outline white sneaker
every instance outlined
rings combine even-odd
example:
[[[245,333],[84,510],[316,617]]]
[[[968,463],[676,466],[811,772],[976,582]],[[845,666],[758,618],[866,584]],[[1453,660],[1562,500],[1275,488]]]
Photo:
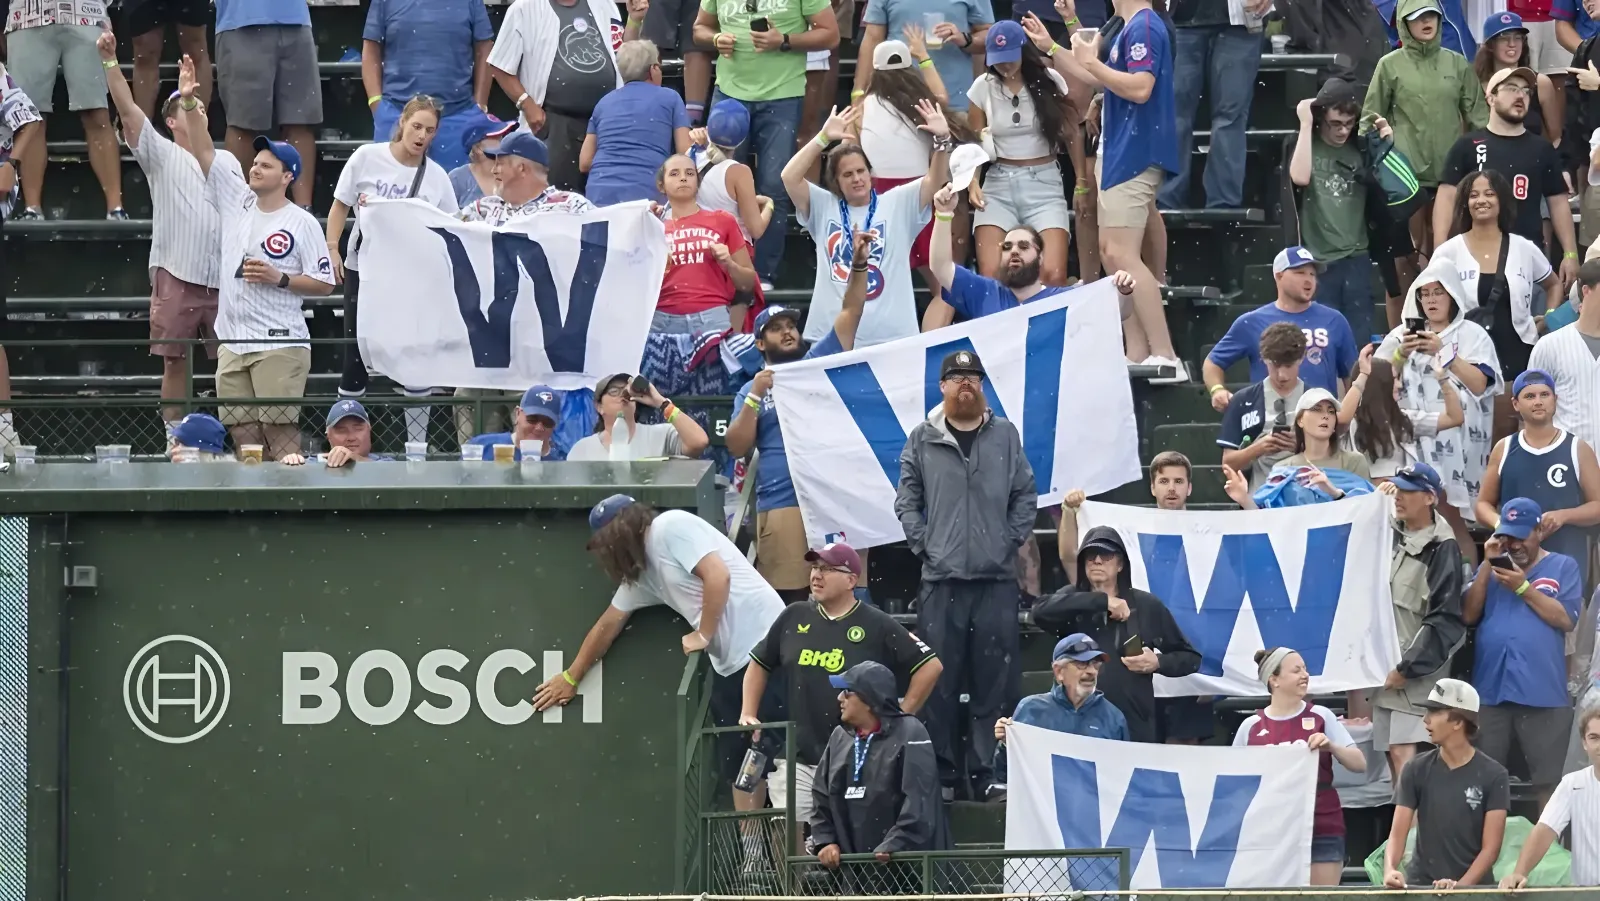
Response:
[[[1182,360],[1152,356],[1144,360],[1144,365],[1163,367],[1171,367],[1175,368],[1175,375],[1168,377],[1153,377],[1148,380],[1151,385],[1183,384],[1189,381],[1189,374],[1186,365]]]

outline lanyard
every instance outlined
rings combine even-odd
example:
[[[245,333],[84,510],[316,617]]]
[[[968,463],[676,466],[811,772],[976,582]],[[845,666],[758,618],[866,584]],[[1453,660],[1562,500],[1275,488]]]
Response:
[[[851,219],[850,209],[845,199],[841,196],[838,201],[844,240],[843,246],[847,261],[853,258],[853,246],[854,230]],[[874,189],[870,195],[866,220],[862,231],[871,233],[878,204],[879,195]]]
[[[854,741],[854,756],[852,782],[859,784],[861,775],[872,740],[876,733],[867,735],[864,739],[858,735]]]

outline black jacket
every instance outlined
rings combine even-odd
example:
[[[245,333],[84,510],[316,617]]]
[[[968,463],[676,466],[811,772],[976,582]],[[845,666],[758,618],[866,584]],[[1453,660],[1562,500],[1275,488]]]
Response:
[[[1575,78],[1569,77],[1565,79],[1565,118],[1562,141],[1559,149],[1565,169],[1569,172],[1583,173],[1588,170],[1590,138],[1594,130],[1600,126],[1600,91],[1582,91]],[[1581,69],[1586,68],[1591,61],[1600,67],[1600,35],[1581,41],[1573,55],[1570,66]],[[1580,177],[1573,182],[1581,188],[1587,183]]]
[[[1131,610],[1125,622],[1109,618],[1107,594],[1090,589],[1085,571],[1085,556],[1080,550],[1076,585],[1068,585],[1033,606],[1033,621],[1038,627],[1061,637],[1082,631],[1095,639],[1108,656],[1099,680],[1099,688],[1126,717],[1131,741],[1156,742],[1163,740],[1155,709],[1153,675],[1131,672],[1121,662],[1123,644],[1137,635],[1145,646],[1160,651],[1157,673],[1169,677],[1181,677],[1198,672],[1202,656],[1193,648],[1165,605],[1154,594],[1131,588],[1131,567],[1120,535],[1111,527],[1096,527],[1082,538],[1080,548],[1095,543],[1110,543],[1117,548],[1123,562],[1118,591]]]

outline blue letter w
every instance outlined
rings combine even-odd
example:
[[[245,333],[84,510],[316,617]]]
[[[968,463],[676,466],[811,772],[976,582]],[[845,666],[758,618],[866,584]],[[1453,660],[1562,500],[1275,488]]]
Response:
[[[1340,594],[1351,527],[1347,524],[1308,530],[1297,603],[1292,604],[1281,567],[1267,534],[1224,535],[1203,604],[1198,603],[1190,577],[1183,537],[1176,535],[1139,534],[1150,591],[1165,602],[1183,631],[1203,657],[1200,674],[1220,677],[1230,638],[1247,594],[1265,647],[1292,647],[1301,654],[1311,675],[1320,675],[1325,665],[1331,629]]]
[[[542,327],[544,350],[555,372],[584,372],[587,336],[597,289],[605,267],[609,224],[602,222],[583,225],[579,257],[569,290],[567,316],[563,319],[551,269],[544,247],[524,234],[496,231],[492,237],[494,269],[494,295],[486,313],[480,306],[479,280],[459,236],[443,228],[429,228],[443,240],[451,260],[457,304],[466,326],[476,368],[508,368],[511,363],[512,338],[511,320],[520,285],[521,274],[528,274]]]
[[[1061,373],[1068,310],[1064,308],[1032,317],[1028,321],[1023,393],[1022,444],[1037,481],[1047,487],[1053,471]],[[825,370],[827,375],[864,438],[868,442],[891,485],[898,485],[900,455],[908,438],[869,363],[861,362]],[[975,351],[969,339],[963,338],[928,347],[925,352],[924,411],[942,402],[938,371],[945,356],[959,350]],[[1007,416],[990,382],[986,379],[983,387],[989,405],[996,416]]]
[[[1065,756],[1051,756],[1058,823],[1065,848],[1130,848],[1130,874],[1136,869],[1153,835],[1162,888],[1215,888],[1225,886],[1238,849],[1243,819],[1260,787],[1260,776],[1220,775],[1215,778],[1211,803],[1197,846],[1191,842],[1188,811],[1177,772],[1135,768],[1109,835],[1101,831],[1099,788],[1095,763]],[[1073,887],[1085,891],[1116,886],[1114,867],[1110,873],[1088,874],[1080,865],[1073,866]]]

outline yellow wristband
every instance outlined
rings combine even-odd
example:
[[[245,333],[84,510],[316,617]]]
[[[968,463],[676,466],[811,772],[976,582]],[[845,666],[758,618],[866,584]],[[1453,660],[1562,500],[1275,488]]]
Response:
[[[369,107],[372,107],[382,100],[382,94],[369,96],[367,100]]]
[[[1392,362],[1397,365],[1404,364],[1406,357],[1400,350],[1397,350],[1392,357]]]
[[[1515,595],[1522,596],[1530,587],[1530,582],[1525,579],[1515,590]]]
[[[642,25],[644,20],[642,19],[629,16],[627,20],[627,25]]]
[[[815,137],[814,142],[820,148],[826,150],[831,142],[824,133],[820,133]]]
[[[926,69],[932,67],[934,64],[930,57],[930,59],[922,59],[918,64],[919,68]]]
[[[102,64],[105,69],[109,70],[117,68],[118,62],[114,59],[110,60],[102,60]]]
[[[1209,386],[1208,391],[1210,395],[1214,396],[1217,392],[1225,390],[1225,385],[1220,384],[1218,385]]]
[[[1065,27],[1069,27],[1073,26],[1078,25],[1080,21],[1079,17],[1075,16],[1071,20],[1066,20],[1063,24]]]
[[[576,687],[579,683],[571,676],[569,671],[564,670],[561,674],[562,678],[571,686]]]
[[[1052,42],[1052,44],[1047,52],[1047,56],[1052,56],[1063,48],[1056,42]]]
[[[753,396],[747,395],[744,402],[749,407],[759,412],[762,405],[761,401]]]
[[[1075,196],[1084,196],[1090,194],[1089,188],[1085,186],[1076,186],[1074,190]]]
[[[1579,255],[1577,251],[1566,251],[1563,255],[1563,259],[1578,259]]]
[[[866,92],[861,89],[856,89],[851,91],[851,99],[854,100],[864,97]]]
[[[669,401],[664,407],[664,417],[667,423],[672,423],[680,415],[681,411],[673,404]]]
[[[954,213],[939,212],[935,211],[935,218],[939,221],[947,222],[952,221],[954,217]]]

